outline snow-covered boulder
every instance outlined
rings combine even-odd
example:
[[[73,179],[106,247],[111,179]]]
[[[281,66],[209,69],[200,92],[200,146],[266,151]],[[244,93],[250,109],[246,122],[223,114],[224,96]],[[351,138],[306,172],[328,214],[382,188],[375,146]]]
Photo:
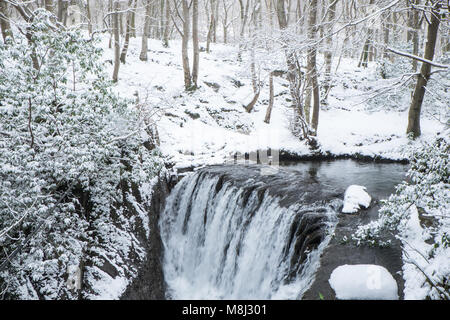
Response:
[[[330,277],[329,282],[334,291],[338,299],[347,300],[398,300],[398,291],[397,284],[395,280],[388,270],[381,266],[368,264],[360,264],[358,265],[342,265],[334,269]]]
[[[350,185],[346,190],[344,196],[344,203],[342,211],[344,213],[353,213],[357,212],[360,208],[360,206],[367,208],[369,207],[371,201],[371,197],[366,191],[366,187],[357,185]]]

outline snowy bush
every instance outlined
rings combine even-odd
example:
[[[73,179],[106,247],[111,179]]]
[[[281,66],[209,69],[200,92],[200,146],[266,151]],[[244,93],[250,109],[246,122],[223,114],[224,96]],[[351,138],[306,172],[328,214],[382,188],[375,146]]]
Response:
[[[386,245],[387,243],[380,241],[380,235],[384,232],[394,233],[402,241],[405,265],[413,265],[414,269],[418,270],[422,279],[417,288],[410,289],[426,288],[426,295],[420,298],[446,299],[450,298],[449,289],[450,267],[448,260],[450,253],[450,226],[449,155],[450,147],[447,135],[431,144],[426,144],[421,147],[413,149],[410,157],[411,167],[408,173],[409,180],[397,186],[396,193],[392,195],[386,200],[382,202],[382,206],[379,212],[379,219],[359,228],[352,237],[360,244],[364,243]],[[405,267],[404,271],[412,270],[408,267]],[[405,279],[412,278],[405,274]]]
[[[129,101],[121,99],[112,93],[100,60],[101,50],[95,46],[95,40],[86,40],[78,30],[62,30],[52,25],[52,15],[44,10],[37,10],[32,23],[24,26],[32,34],[31,41],[17,34],[15,41],[0,45],[0,245],[0,296],[15,298],[76,298],[76,291],[70,291],[64,283],[69,266],[81,264],[88,250],[93,257],[90,262],[93,267],[104,257],[120,266],[120,257],[139,253],[140,246],[130,233],[134,223],[123,211],[117,204],[124,201],[127,193],[119,191],[119,186],[125,183],[139,186],[149,181],[160,171],[162,164],[157,150],[149,151],[142,145],[148,138],[144,122],[134,108],[129,107]],[[32,64],[33,54],[39,62],[38,66]]]

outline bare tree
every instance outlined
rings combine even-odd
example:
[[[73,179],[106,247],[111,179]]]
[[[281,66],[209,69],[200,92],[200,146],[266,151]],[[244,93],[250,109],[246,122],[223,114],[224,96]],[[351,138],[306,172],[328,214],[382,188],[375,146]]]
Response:
[[[411,102],[409,110],[408,119],[407,134],[412,134],[415,139],[417,137],[421,135],[420,120],[421,109],[425,93],[425,89],[431,74],[431,69],[432,65],[430,63],[423,61]],[[436,0],[431,2],[430,14],[428,19],[427,42],[426,42],[424,58],[429,61],[432,61],[434,56],[439,26],[441,20],[440,17],[441,1]]]
[[[192,85],[190,67],[189,63],[188,50],[188,46],[190,31],[190,18],[188,0],[182,0],[183,18],[182,46],[182,57],[183,63],[184,77],[185,89],[188,90],[190,89]]]
[[[289,86],[292,102],[296,117],[295,122],[299,126],[302,133],[302,137],[306,139],[308,138],[308,125],[305,118],[304,110],[302,104],[302,99],[300,91],[301,83],[301,75],[298,62],[295,53],[291,48],[285,47],[284,49],[288,71],[287,76],[289,82]],[[285,0],[277,0],[277,15],[279,26],[282,31],[286,29],[288,25],[286,15],[284,3],[285,3]]]
[[[164,48],[169,46],[169,37],[170,19],[170,2],[169,0],[165,0],[165,17],[164,21],[163,40],[162,39]]]
[[[118,76],[120,64],[120,45],[119,24],[119,18],[120,0],[113,0],[113,11],[114,9],[113,18],[113,23],[114,45],[114,63],[113,78],[113,82],[117,82],[118,80]]]
[[[369,56],[370,53],[372,49],[372,45],[374,33],[374,30],[372,26],[369,26],[368,28],[366,40],[365,40],[360,58],[360,60],[358,64],[358,67],[362,67],[366,68],[368,66]],[[374,0],[370,0],[368,5],[372,5],[374,4]],[[373,7],[369,7],[370,10]]]
[[[145,61],[147,61],[148,57],[147,58],[148,46],[148,36],[150,24],[151,4],[152,0],[147,0],[145,4],[146,8],[145,13],[144,24],[142,38],[142,43],[141,47],[140,60]]]
[[[192,86],[192,78],[189,61],[188,50],[188,46],[190,35],[190,5],[188,4],[188,0],[180,0],[182,7],[182,13],[179,12],[178,7],[179,2],[175,2],[173,9],[175,14],[171,14],[172,20],[176,29],[179,33],[182,39],[182,49],[181,47],[182,55],[182,63],[184,76],[184,80],[185,90],[191,90]],[[177,25],[176,21],[177,17],[182,23],[182,29]]]
[[[248,14],[250,2],[250,0],[247,0],[244,7],[244,0],[237,0],[239,1],[240,11],[240,20],[241,22],[239,36],[240,37],[239,42],[238,60],[241,61],[242,59],[241,54],[242,56],[242,52],[243,38],[245,33],[245,29],[247,22],[248,18]]]
[[[137,0],[129,0],[128,3],[127,9],[126,26],[125,38],[124,43],[120,57],[120,61],[123,63],[127,62],[126,61],[126,57],[129,45],[129,41],[131,33],[131,24],[132,12],[131,7],[132,9],[133,3]]]
[[[317,0],[310,0],[310,4],[308,24],[308,35],[309,39],[313,44],[309,47],[308,51],[307,64],[307,73],[309,81],[310,89],[312,92],[314,102],[312,116],[311,121],[312,131],[312,135],[316,135],[318,126],[319,116],[320,101],[319,94],[319,89],[317,71],[316,61],[317,49],[314,43],[316,38],[317,28],[316,21],[317,23]]]
[[[227,42],[228,29],[231,24],[233,21],[233,19],[229,19],[229,13],[230,9],[233,5],[233,2],[229,2],[228,4],[227,0],[222,0],[223,8],[222,24],[223,28],[223,41],[225,45]]]
[[[93,30],[92,21],[91,9],[90,0],[86,0],[85,7],[86,5],[86,13],[88,25],[88,30],[89,34],[92,34]]]
[[[198,0],[191,0],[193,1],[192,6],[193,4],[193,20],[192,18],[193,24],[192,36],[193,46],[193,57],[192,78],[192,85],[191,89],[195,89],[198,85],[197,86],[199,67],[199,47],[198,24]]]
[[[324,97],[323,99],[324,103],[327,103],[328,96],[331,86],[331,72],[333,53],[332,55],[333,49],[333,39],[331,35],[333,30],[334,21],[335,17],[337,0],[329,0],[328,3],[329,4],[328,11],[328,35],[330,35],[326,38],[325,61],[325,74],[324,93]]]

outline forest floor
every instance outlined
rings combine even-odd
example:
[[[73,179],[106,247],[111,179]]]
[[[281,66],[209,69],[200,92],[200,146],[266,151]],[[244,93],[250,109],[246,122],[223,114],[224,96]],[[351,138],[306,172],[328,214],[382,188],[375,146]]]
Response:
[[[222,163],[232,159],[236,152],[244,153],[269,148],[283,150],[299,156],[307,156],[311,154],[310,148],[291,133],[290,125],[294,110],[290,107],[288,81],[278,77],[274,77],[274,106],[270,124],[263,123],[269,99],[268,70],[261,70],[261,80],[263,84],[258,102],[251,114],[245,111],[244,106],[252,100],[253,96],[248,58],[244,53],[242,63],[237,60],[238,51],[234,45],[212,44],[210,53],[200,52],[198,90],[187,93],[184,88],[180,41],[170,41],[170,48],[164,48],[159,40],[149,40],[148,62],[139,61],[141,38],[131,38],[126,64],[120,64],[119,81],[115,88],[120,95],[134,99],[149,106],[158,129],[162,151],[179,168]],[[358,68],[355,60],[342,58],[333,79],[328,104],[321,107],[318,132],[318,140],[321,152],[339,156],[359,156],[397,160],[405,159],[404,148],[412,142],[406,138],[407,114],[411,87],[399,88],[403,95],[379,96],[370,101],[369,97],[394,85],[394,80],[381,78],[375,63],[369,64],[368,68]],[[429,117],[425,111],[422,120],[422,136],[417,142],[428,140],[445,129],[445,124],[435,118]],[[113,51],[109,48],[106,37],[101,45],[105,50],[105,60],[112,59]],[[284,64],[284,58],[279,56],[280,65]],[[333,71],[336,67],[338,56],[333,63]],[[319,54],[319,70],[323,58]],[[112,72],[112,65],[108,64],[108,72]]]

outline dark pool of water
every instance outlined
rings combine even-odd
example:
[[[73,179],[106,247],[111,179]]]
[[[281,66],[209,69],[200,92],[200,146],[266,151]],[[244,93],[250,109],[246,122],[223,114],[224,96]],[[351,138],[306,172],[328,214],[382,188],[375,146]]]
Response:
[[[349,159],[347,160],[289,162],[284,162],[280,164],[281,170],[290,172],[294,175],[307,172],[313,180],[316,180],[322,184],[337,190],[345,190],[349,185],[354,184],[365,186],[370,194],[379,198],[385,198],[395,191],[395,186],[406,178],[406,173],[408,169],[408,165],[397,163],[387,163],[361,162]]]

